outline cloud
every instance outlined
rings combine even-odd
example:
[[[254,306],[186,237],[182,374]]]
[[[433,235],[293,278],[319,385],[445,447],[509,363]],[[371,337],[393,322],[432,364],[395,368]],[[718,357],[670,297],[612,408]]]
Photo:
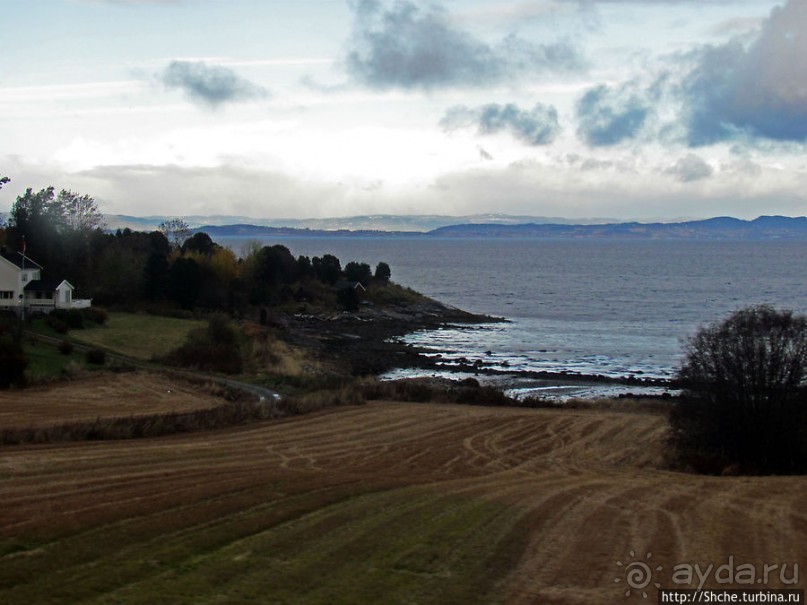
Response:
[[[710,33],[717,35],[722,35],[734,33],[745,33],[757,30],[761,27],[765,20],[761,18],[751,17],[736,17],[724,21],[711,28]]]
[[[688,141],[691,146],[701,146],[739,138],[766,139],[785,142],[807,142],[807,3],[803,0],[789,0],[785,5],[774,9],[753,44],[745,45],[737,38],[723,45],[705,47],[696,56],[696,63],[682,84],[684,107],[683,116],[688,132]]]
[[[508,23],[538,20],[544,20],[563,12],[576,11],[577,7],[572,3],[555,0],[545,0],[541,1],[529,0],[516,2],[499,2],[467,9],[457,13],[458,19],[462,21],[483,23],[487,24],[494,23]]]
[[[78,0],[82,2],[94,4],[106,4],[123,6],[132,5],[172,5],[181,4],[183,0]]]
[[[226,103],[245,101],[266,97],[268,92],[263,88],[241,77],[233,70],[226,67],[211,65],[201,61],[196,62],[174,60],[157,76],[165,87],[182,90],[191,101],[212,108],[216,108]]]
[[[347,187],[335,183],[321,184],[295,178],[280,172],[227,164],[214,167],[194,167],[139,165],[101,166],[67,175],[60,183],[79,191],[89,191],[100,201],[105,212],[130,214],[134,207],[139,215],[233,214],[265,218],[289,216],[289,209],[301,209],[303,216],[320,217],[343,214],[349,208],[345,201]],[[221,191],[228,191],[226,202],[221,199]],[[363,200],[360,193],[355,196]]]
[[[710,177],[714,173],[714,169],[700,157],[694,154],[690,154],[678,160],[679,161],[664,172],[673,176],[679,181],[685,183],[701,180]]]
[[[636,137],[642,129],[651,113],[650,103],[632,84],[628,83],[616,88],[600,85],[588,90],[578,102],[576,109],[579,121],[578,136],[591,146],[612,146]]]
[[[455,106],[447,110],[439,125],[446,131],[475,126],[480,134],[493,134],[507,131],[516,138],[533,146],[546,145],[554,142],[561,130],[558,120],[558,114],[556,108],[538,103],[529,111],[520,109],[516,104],[489,104],[473,108],[461,105]]]
[[[568,43],[532,44],[513,35],[508,36],[497,45],[491,46],[453,24],[445,11],[435,6],[423,10],[408,0],[399,0],[390,8],[385,8],[379,0],[360,0],[355,8],[355,24],[346,59],[347,71],[359,82],[370,87],[381,89],[399,88],[428,90],[443,87],[471,87],[504,82],[518,76],[549,71],[573,71],[581,68],[582,60],[577,50]]]

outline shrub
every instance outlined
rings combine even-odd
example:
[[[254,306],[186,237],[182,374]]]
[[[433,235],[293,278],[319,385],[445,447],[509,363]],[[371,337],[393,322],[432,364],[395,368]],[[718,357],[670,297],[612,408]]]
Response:
[[[82,315],[85,320],[101,325],[105,324],[108,319],[108,313],[104,307],[89,307],[81,310]]]
[[[52,313],[44,317],[44,324],[54,331],[59,334],[67,334],[69,330],[69,325],[54,314]]]
[[[243,372],[243,359],[238,334],[224,315],[217,315],[210,318],[207,328],[194,330],[189,334],[186,342],[166,356],[166,363],[186,367],[191,367],[204,371],[237,374]]]
[[[95,348],[87,351],[85,355],[85,359],[88,363],[96,365],[103,365],[106,360],[106,352],[102,349]]]
[[[360,388],[350,385],[340,388],[321,390],[282,399],[276,403],[277,409],[284,415],[301,415],[332,407],[359,405],[367,402]]]
[[[82,310],[76,309],[55,309],[48,315],[62,321],[71,329],[84,329],[84,316]]]
[[[807,471],[807,394],[804,383],[807,378],[807,318],[766,306],[757,306],[738,311],[725,320],[701,329],[687,344],[683,363],[677,377],[685,394],[673,408],[670,419],[672,428],[670,439],[675,462],[701,472],[720,472],[726,467],[737,465],[743,472],[784,473]]]
[[[474,379],[468,379],[457,382],[449,380],[415,378],[390,381],[367,382],[360,387],[364,396],[367,400],[389,400],[393,401],[454,403],[485,406],[531,407],[518,400],[510,397],[501,390],[490,386],[482,386]]]
[[[64,355],[70,355],[74,349],[74,345],[69,341],[65,339],[60,342],[57,348],[60,353]]]

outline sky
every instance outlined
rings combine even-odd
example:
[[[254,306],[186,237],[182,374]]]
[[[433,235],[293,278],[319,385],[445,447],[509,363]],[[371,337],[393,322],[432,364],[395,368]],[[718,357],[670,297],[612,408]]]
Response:
[[[465,215],[491,213],[579,219],[668,220],[717,216],[806,215],[807,204],[807,0],[447,0],[432,2],[355,0],[0,0],[0,174],[13,180],[0,191],[0,211],[7,211],[25,189],[52,186],[94,196],[104,213],[144,216],[235,215],[262,218],[312,218],[390,214]]]

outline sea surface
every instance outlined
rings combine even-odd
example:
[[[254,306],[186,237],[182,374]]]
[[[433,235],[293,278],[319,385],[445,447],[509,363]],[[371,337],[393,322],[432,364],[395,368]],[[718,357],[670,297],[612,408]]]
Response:
[[[294,255],[320,256],[329,252],[339,257],[343,265],[353,260],[375,265],[382,260],[391,266],[393,280],[446,303],[469,311],[507,318],[509,322],[420,332],[409,335],[405,341],[427,348],[447,362],[461,358],[513,373],[512,379],[498,379],[516,395],[540,393],[562,397],[608,395],[637,388],[554,384],[520,379],[518,372],[547,370],[620,377],[671,378],[680,362],[684,343],[701,325],[718,320],[746,305],[765,303],[807,314],[807,242],[779,241],[691,241],[467,239],[284,237],[260,242],[266,246],[277,243],[287,246]],[[217,242],[239,251],[245,240],[221,238]],[[397,372],[394,376],[408,376],[412,372]]]

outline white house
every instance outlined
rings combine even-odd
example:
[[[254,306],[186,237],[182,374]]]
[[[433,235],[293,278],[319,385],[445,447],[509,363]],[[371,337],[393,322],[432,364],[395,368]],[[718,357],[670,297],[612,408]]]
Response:
[[[19,252],[11,253],[3,247],[0,251],[0,310],[13,310],[19,313],[34,311],[47,313],[56,308],[85,308],[91,306],[91,300],[73,298],[74,287],[67,280],[45,280],[41,278],[42,267],[33,260]]]

